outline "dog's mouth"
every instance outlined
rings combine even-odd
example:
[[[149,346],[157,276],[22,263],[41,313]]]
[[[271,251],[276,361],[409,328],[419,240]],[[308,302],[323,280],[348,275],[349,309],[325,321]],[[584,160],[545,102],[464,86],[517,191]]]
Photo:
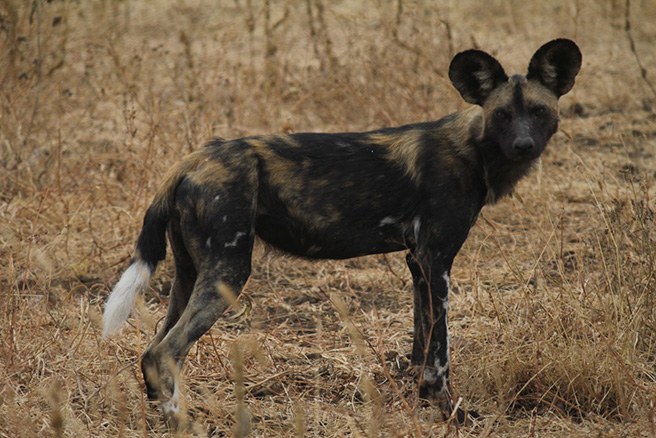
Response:
[[[509,157],[510,160],[516,163],[524,163],[532,161],[539,157],[539,155],[531,154],[515,154],[511,157]]]
[[[511,161],[517,163],[525,163],[533,161],[540,157],[542,151],[537,148],[529,151],[521,151],[511,150],[510,153],[505,153],[506,158]]]

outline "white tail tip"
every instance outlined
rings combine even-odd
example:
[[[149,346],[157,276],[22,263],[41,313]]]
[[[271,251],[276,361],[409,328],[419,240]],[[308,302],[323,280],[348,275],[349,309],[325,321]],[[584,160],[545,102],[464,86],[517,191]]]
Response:
[[[151,274],[151,270],[147,263],[141,260],[136,260],[125,271],[107,299],[103,316],[103,338],[107,338],[117,332],[128,318],[132,310],[137,294],[143,290],[148,284]]]

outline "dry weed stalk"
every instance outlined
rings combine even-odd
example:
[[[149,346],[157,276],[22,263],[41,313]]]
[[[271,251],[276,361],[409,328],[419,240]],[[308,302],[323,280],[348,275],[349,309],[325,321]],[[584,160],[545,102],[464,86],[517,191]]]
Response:
[[[57,382],[53,382],[48,390],[47,395],[48,402],[51,410],[50,417],[50,425],[53,431],[53,435],[58,438],[62,437],[64,432],[64,419],[61,410],[61,396],[62,390],[61,385]]]
[[[233,363],[235,387],[235,395],[237,403],[234,418],[235,424],[233,428],[233,433],[236,438],[242,438],[248,436],[251,431],[251,417],[244,401],[245,394],[244,383],[244,376],[243,361],[241,351],[239,344],[236,341],[233,345]]]

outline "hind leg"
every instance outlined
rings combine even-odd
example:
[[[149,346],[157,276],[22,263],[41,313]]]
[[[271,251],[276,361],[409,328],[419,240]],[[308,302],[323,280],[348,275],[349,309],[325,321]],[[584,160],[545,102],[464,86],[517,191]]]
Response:
[[[214,269],[204,271],[200,274],[186,308],[177,322],[160,342],[145,353],[142,359],[142,370],[146,384],[149,398],[162,401],[162,407],[165,414],[175,416],[178,412],[178,374],[185,357],[193,345],[216,321],[229,305],[228,297],[238,295],[250,274],[250,254],[249,257],[217,263]]]
[[[149,347],[152,348],[160,342],[178,321],[185,309],[191,295],[198,275],[193,260],[188,252],[183,240],[179,218],[173,218],[169,226],[168,233],[175,264],[175,276],[169,299],[169,306],[165,320],[161,328],[151,342]]]
[[[202,193],[202,198],[195,198],[191,195],[182,197],[177,209],[181,212],[181,234],[184,245],[193,262],[197,275],[186,306],[182,306],[182,295],[176,295],[180,301],[170,312],[165,325],[158,335],[157,343],[153,343],[142,356],[142,369],[149,398],[161,401],[165,415],[175,418],[178,412],[178,374],[185,357],[193,345],[214,323],[230,304],[229,298],[240,293],[250,274],[252,249],[254,238],[254,202],[245,198],[247,191],[241,196],[222,191],[220,195]],[[207,196],[215,201],[206,202]]]

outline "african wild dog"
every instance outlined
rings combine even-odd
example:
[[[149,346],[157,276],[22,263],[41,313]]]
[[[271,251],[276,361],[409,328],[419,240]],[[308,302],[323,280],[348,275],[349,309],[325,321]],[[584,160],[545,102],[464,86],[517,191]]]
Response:
[[[447,321],[450,267],[483,206],[504,197],[531,168],[558,127],[558,98],[571,89],[581,65],[581,53],[574,42],[561,38],[543,45],[532,57],[526,75],[507,76],[499,62],[485,52],[470,49],[455,56],[449,68],[450,79],[465,101],[477,105],[435,121],[360,133],[319,134],[315,133],[250,137],[229,141],[215,140],[185,158],[167,174],[147,212],[132,261],[107,300],[104,316],[104,337],[116,332],[132,311],[135,295],[146,286],[158,262],[165,258],[167,229],[176,269],[169,307],[165,322],[142,357],[141,364],[149,398],[160,400],[165,414],[175,416],[178,409],[177,372],[193,343],[212,326],[228,305],[226,296],[238,295],[251,273],[251,257],[255,236],[297,257],[341,259],[408,249],[406,260],[414,281],[414,337],[411,360],[417,375],[420,397],[439,404],[448,415],[453,408],[449,387],[449,348]]]

